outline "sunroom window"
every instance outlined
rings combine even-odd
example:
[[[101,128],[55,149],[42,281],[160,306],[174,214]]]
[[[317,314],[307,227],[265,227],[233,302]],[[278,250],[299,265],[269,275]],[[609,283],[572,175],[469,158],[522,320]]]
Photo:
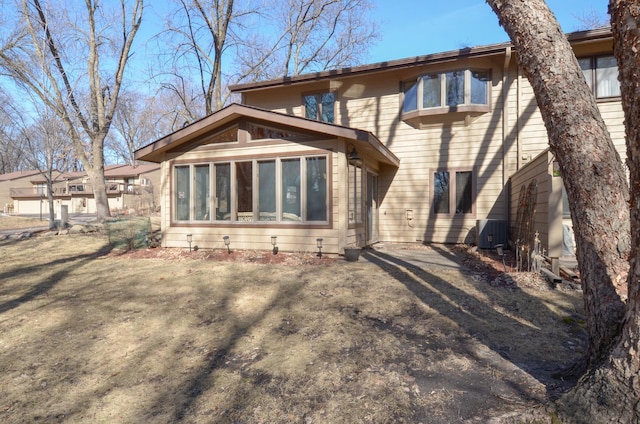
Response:
[[[244,161],[233,161],[222,163],[202,163],[186,165],[177,165],[173,167],[174,184],[174,203],[173,222],[212,222],[220,221],[245,222],[316,222],[326,222],[328,218],[328,194],[327,185],[328,165],[326,156],[307,156],[299,157]]]
[[[588,57],[578,59],[580,65],[588,85],[598,99],[617,97],[621,96],[620,89],[620,85],[618,79],[618,69],[616,60],[614,56],[600,56],[596,57]]]
[[[403,83],[403,102],[402,107],[403,113],[425,110],[435,110],[445,107],[448,111],[452,108],[458,108],[462,106],[489,106],[489,94],[491,78],[490,70],[478,70],[464,69],[452,71],[422,75],[415,80]]]

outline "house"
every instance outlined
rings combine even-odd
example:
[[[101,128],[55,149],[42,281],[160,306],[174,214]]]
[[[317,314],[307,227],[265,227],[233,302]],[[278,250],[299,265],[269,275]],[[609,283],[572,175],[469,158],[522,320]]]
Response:
[[[33,186],[30,180],[34,175],[38,174],[38,171],[17,171],[0,175],[0,210],[4,213],[13,213],[13,201],[10,195],[10,188],[29,188]]]
[[[105,167],[105,179],[110,208],[115,213],[125,212],[146,213],[154,211],[159,202],[160,166],[155,163],[135,166],[123,165],[114,165]],[[62,172],[54,171],[52,176],[53,186],[54,209],[58,211],[61,206],[66,206],[68,213],[96,213],[96,208],[92,185],[85,172]],[[28,180],[29,184],[20,186],[13,185],[7,190],[12,202],[12,212],[16,214],[47,214],[49,210],[47,183],[45,175],[38,171],[33,171]]]
[[[518,66],[517,52],[509,42],[363,66],[238,85],[231,88],[242,100],[137,150],[136,159],[162,164],[162,218],[163,244],[168,247],[186,247],[186,234],[201,248],[222,248],[225,235],[237,249],[271,249],[271,236],[276,236],[280,250],[313,251],[319,238],[323,239],[323,252],[342,253],[347,246],[364,246],[378,242],[429,243],[476,243],[482,248],[505,242],[518,212],[510,181],[544,154],[548,145],[546,130],[530,86]],[[600,29],[568,35],[620,152],[624,153],[624,127],[610,29]],[[539,219],[539,238],[548,251],[550,240],[546,216]],[[552,191],[556,198],[560,186],[555,184]]]

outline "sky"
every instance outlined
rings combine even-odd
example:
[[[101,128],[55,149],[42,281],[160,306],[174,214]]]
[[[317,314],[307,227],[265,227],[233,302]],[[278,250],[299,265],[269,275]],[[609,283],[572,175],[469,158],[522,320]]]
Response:
[[[499,24],[496,16],[485,0],[374,0],[376,7],[373,17],[381,22],[381,40],[371,48],[368,62],[374,63],[460,49],[464,47],[471,47],[506,42],[510,40]],[[608,18],[607,11],[608,0],[547,0],[547,3],[556,16],[564,32],[570,32],[582,29],[583,24],[578,18],[591,13]]]

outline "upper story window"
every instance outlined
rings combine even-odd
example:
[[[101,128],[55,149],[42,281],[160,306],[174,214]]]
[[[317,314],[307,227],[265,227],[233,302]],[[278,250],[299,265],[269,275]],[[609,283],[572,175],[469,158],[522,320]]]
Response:
[[[480,111],[486,109],[487,111],[489,106],[491,74],[489,70],[478,70],[464,69],[453,71],[422,75],[417,80],[404,83],[403,88],[404,97],[402,107],[403,114],[419,111],[429,110],[439,113],[445,113],[451,111],[465,111],[465,107],[481,106]]]
[[[578,59],[580,65],[588,85],[592,90],[597,99],[603,98],[620,97],[620,85],[618,79],[618,69],[616,60],[614,56],[599,56],[597,57],[588,57]]]
[[[323,93],[309,94],[303,96],[305,118],[311,119],[329,123],[335,123],[334,110],[335,96],[333,92],[327,92]]]

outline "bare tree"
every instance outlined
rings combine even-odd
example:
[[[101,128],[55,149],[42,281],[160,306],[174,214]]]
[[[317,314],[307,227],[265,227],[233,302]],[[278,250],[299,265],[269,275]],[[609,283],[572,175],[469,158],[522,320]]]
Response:
[[[49,4],[38,0],[21,0],[16,6],[18,24],[14,32],[7,37],[0,48],[0,68],[19,87],[41,101],[45,108],[52,111],[64,124],[74,148],[92,183],[96,203],[98,219],[104,219],[110,215],[104,175],[104,143],[110,129],[116,109],[126,66],[131,56],[132,43],[141,25],[143,9],[143,0],[120,0],[117,7],[112,9],[96,0],[85,0],[80,8],[78,2]]]
[[[69,151],[68,134],[61,121],[56,116],[50,116],[50,112],[45,110],[40,113],[38,118],[33,124],[29,125],[22,119],[22,127],[21,136],[19,143],[25,155],[25,159],[29,165],[30,169],[38,170],[46,182],[46,192],[40,194],[47,196],[48,204],[49,228],[53,229],[55,225],[54,194],[54,181],[58,171],[62,171],[66,166]]]
[[[198,87],[198,95],[203,101],[205,114],[209,115],[223,106],[222,83],[222,66],[223,54],[227,46],[227,40],[230,25],[241,18],[243,13],[237,13],[234,9],[234,0],[178,0],[179,8],[169,22],[168,34],[172,40],[176,40],[176,48],[177,54],[171,53],[173,60],[172,70],[173,77],[166,87],[170,89],[184,101],[187,110],[191,110],[189,106],[189,99],[193,97],[189,93],[189,84],[183,80],[185,76],[194,78],[194,85]]]
[[[335,69],[360,63],[363,59],[373,41],[377,38],[376,26],[369,19],[368,11],[372,8],[369,0],[310,0],[304,1],[288,0],[283,3],[277,22],[283,35],[280,76],[298,75],[306,72]]]
[[[640,101],[637,94],[640,88],[640,29],[640,11],[635,0],[610,0],[610,7],[614,41],[614,51],[619,64],[630,176],[630,190],[622,163],[612,143],[599,112],[595,99],[588,88],[573,52],[557,21],[543,0],[516,1],[508,0],[487,0],[516,47],[520,64],[533,87],[549,136],[550,147],[558,160],[567,191],[576,236],[578,261],[581,273],[590,340],[589,353],[589,369],[575,388],[558,403],[567,422],[614,423],[637,423],[640,416],[640,362],[637,357],[640,349],[640,196]]]
[[[105,142],[105,149],[120,161],[120,159],[132,166],[135,165],[134,153],[136,149],[176,129],[169,120],[172,119],[164,113],[160,105],[167,106],[171,103],[166,103],[164,98],[151,97],[139,92],[126,92],[121,92],[121,97],[114,117],[113,126],[115,131],[112,131]]]
[[[14,100],[6,93],[0,91],[0,174],[9,173],[24,170],[27,164],[24,159],[24,154],[18,142],[20,136],[19,130],[14,123],[20,117],[11,106],[15,104]]]
[[[205,115],[221,108],[227,102],[229,94],[225,83],[234,83],[281,77],[354,65],[364,60],[370,46],[377,37],[376,26],[368,13],[371,8],[371,0],[277,0],[265,2],[261,5],[249,0],[179,0],[180,9],[170,21],[168,35],[175,45],[170,73],[173,77],[164,86],[185,102],[185,110],[190,112],[193,100],[197,97],[203,101]],[[224,69],[228,69],[229,76],[224,73]],[[194,114],[190,113],[190,120],[194,119]]]

